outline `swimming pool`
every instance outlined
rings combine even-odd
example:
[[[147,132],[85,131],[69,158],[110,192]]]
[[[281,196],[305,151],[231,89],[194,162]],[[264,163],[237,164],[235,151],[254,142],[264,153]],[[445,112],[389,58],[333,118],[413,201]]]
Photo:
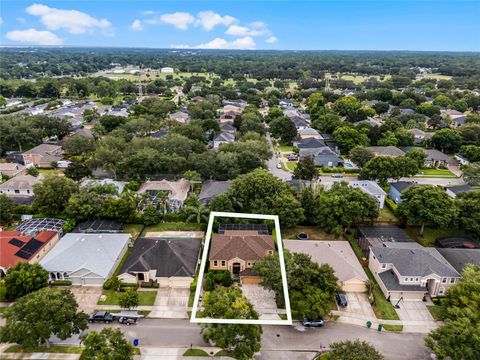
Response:
[[[345,162],[344,167],[353,168],[353,165],[350,163],[346,163]]]

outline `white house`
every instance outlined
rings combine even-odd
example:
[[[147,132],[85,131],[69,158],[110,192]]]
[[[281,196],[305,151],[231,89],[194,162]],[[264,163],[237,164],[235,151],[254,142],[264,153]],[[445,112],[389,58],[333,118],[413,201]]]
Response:
[[[161,69],[161,73],[172,74],[174,73],[174,69],[171,67],[162,67]]]

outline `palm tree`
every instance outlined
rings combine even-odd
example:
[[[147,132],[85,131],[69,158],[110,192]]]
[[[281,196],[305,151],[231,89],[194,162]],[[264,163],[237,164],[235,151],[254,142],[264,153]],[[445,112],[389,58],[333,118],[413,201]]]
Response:
[[[373,294],[375,285],[371,280],[367,280],[365,283],[365,284],[367,291],[368,298],[371,304],[372,303],[374,302],[374,299]]]
[[[196,205],[192,205],[186,206],[183,210],[184,215],[185,213],[186,218],[186,222],[195,222],[198,224],[202,223],[206,223],[208,220],[209,213],[209,209],[202,204],[198,204]]]

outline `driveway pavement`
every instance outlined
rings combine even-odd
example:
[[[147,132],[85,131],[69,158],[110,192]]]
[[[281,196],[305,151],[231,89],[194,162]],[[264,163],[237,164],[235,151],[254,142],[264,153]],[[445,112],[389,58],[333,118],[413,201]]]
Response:
[[[153,308],[148,317],[157,318],[187,318],[187,311],[188,301],[190,290],[181,288],[159,288],[157,294]]]
[[[275,300],[275,295],[273,291],[265,289],[261,285],[245,284],[241,288],[244,296],[250,301],[255,309],[259,314],[261,319],[280,319],[278,315],[278,311]]]
[[[97,303],[101,295],[102,291],[102,286],[71,286],[70,289],[74,295],[79,306],[79,310],[82,310],[87,313],[93,312],[97,307]]]
[[[421,301],[403,301],[399,303],[400,308],[396,310],[400,320],[404,321],[404,331],[409,332],[427,332],[439,326],[437,324],[428,310],[425,302]],[[417,323],[408,323],[411,321],[415,321]]]
[[[376,319],[376,317],[365,293],[347,292],[346,294],[348,306],[344,308],[338,307],[341,314],[345,314],[345,316],[349,316],[353,315],[355,316],[368,318],[372,320]]]

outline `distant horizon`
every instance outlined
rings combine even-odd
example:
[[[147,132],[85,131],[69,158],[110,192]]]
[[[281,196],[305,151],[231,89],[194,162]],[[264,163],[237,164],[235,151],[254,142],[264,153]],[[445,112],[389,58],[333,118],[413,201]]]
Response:
[[[212,0],[196,1],[155,1],[147,0],[114,2],[103,0],[77,1],[33,0],[3,0],[0,21],[0,42],[1,46],[50,45],[77,47],[119,47],[169,49],[192,49],[316,51],[395,51],[480,52],[480,1],[431,0],[345,1],[275,1],[271,0],[247,1]]]

